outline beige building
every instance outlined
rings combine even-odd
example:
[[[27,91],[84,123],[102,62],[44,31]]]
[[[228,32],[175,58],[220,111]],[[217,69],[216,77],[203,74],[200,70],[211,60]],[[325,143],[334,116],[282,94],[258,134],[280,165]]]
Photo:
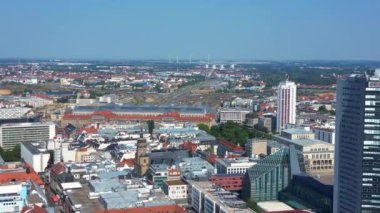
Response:
[[[329,171],[333,172],[334,166],[334,145],[314,138],[314,133],[303,129],[287,129],[282,131],[280,135],[273,136],[273,139],[279,143],[287,146],[291,145],[295,145],[296,150],[298,150],[302,152],[304,158],[306,171],[310,173],[328,172]]]
[[[246,153],[247,157],[252,158],[258,158],[259,155],[267,155],[268,153],[268,140],[266,139],[255,138],[253,139],[248,139],[245,149],[246,149]]]

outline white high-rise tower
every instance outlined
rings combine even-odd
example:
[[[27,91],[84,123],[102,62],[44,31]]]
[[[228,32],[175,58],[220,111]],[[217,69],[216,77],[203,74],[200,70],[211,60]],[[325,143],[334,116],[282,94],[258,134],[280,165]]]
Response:
[[[288,76],[287,74],[286,76],[286,80],[280,83],[278,87],[277,96],[277,132],[281,132],[282,129],[284,129],[286,124],[295,124],[296,122],[296,84],[293,82],[289,81]]]

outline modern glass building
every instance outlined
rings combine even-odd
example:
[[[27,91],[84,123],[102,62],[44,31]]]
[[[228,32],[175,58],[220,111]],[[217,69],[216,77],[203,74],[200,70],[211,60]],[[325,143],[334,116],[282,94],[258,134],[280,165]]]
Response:
[[[278,200],[278,193],[284,189],[288,186],[290,181],[293,174],[298,174],[304,171],[304,167],[302,154],[295,150],[294,146],[292,144],[291,146],[282,148],[278,151],[268,156],[249,169],[247,171],[243,179],[243,186],[242,195],[243,199],[251,199],[257,202],[261,201]]]
[[[380,212],[380,70],[376,70],[372,75],[352,75],[347,78],[338,81],[337,92],[336,123],[336,129],[334,189],[334,213],[343,212],[347,213],[362,212]]]

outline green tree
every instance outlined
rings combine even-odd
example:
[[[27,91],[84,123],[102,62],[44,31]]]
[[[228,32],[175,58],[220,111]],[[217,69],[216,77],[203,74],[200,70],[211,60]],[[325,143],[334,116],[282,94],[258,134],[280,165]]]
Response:
[[[15,158],[16,159],[21,159],[21,148],[20,144],[17,144],[12,150],[11,152],[12,154]]]
[[[247,206],[256,212],[261,212],[260,208],[256,205],[258,204],[252,199],[250,198],[248,199],[247,200]]]
[[[150,121],[147,121],[148,126],[148,130],[151,135],[153,134],[153,131],[155,127],[155,124],[153,120],[148,120]]]
[[[321,105],[318,110],[320,112],[327,112],[326,106],[325,105]]]
[[[203,130],[209,133],[210,131],[210,129],[208,125],[201,123],[197,125],[200,130]]]

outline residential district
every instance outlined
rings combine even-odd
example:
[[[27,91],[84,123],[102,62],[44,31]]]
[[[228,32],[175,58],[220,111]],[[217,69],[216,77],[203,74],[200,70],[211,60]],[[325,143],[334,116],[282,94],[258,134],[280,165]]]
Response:
[[[128,213],[132,212],[169,213],[194,212],[198,213],[309,212],[380,212],[380,69],[369,69],[353,74],[341,69],[301,64],[297,68],[319,70],[324,73],[300,83],[302,76],[280,73],[280,77],[261,73],[262,63],[246,66],[234,64],[195,64],[137,65],[94,65],[89,63],[49,62],[5,64],[0,65],[0,212]],[[328,69],[336,69],[336,73],[325,74]],[[279,83],[270,78],[279,78]]]

